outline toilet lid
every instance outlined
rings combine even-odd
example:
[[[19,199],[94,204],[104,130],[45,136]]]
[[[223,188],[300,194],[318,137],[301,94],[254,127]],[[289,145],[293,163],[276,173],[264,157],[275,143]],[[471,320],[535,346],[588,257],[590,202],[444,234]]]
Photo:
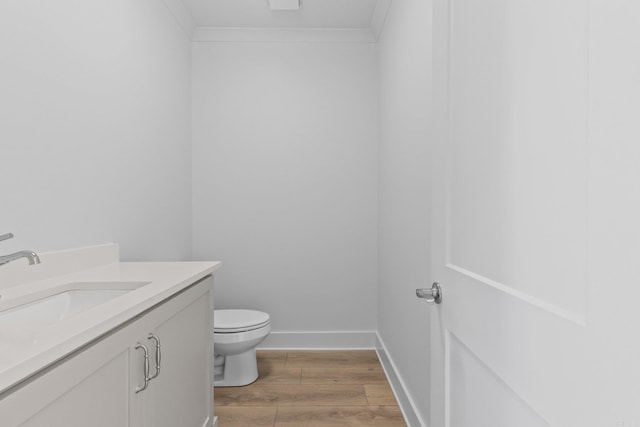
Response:
[[[214,310],[214,332],[228,332],[226,333],[251,330],[266,326],[269,322],[270,318],[269,314],[260,311],[236,309],[227,309],[223,310]]]

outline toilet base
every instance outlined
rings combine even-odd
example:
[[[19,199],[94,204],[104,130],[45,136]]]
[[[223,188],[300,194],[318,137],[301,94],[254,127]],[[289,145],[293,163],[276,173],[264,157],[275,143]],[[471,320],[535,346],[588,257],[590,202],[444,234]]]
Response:
[[[224,356],[224,365],[222,375],[216,375],[214,379],[214,387],[231,387],[244,386],[255,382],[258,378],[256,351],[254,347],[249,350],[239,354]]]

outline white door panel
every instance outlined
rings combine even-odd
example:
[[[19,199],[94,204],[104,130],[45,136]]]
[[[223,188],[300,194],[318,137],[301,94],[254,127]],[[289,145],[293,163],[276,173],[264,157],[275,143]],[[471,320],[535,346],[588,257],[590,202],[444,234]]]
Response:
[[[466,426],[640,427],[640,208],[640,2],[628,0],[574,0],[552,1],[502,0],[435,0],[434,38],[437,141],[433,207],[433,277],[442,283],[443,303],[433,310],[433,426],[461,427]]]
[[[585,309],[586,245],[586,184],[587,160],[586,149],[587,39],[586,6],[584,1],[455,0],[450,2],[450,91],[449,108],[450,120],[449,221],[448,263],[511,289],[536,298],[563,309],[583,314]]]
[[[590,50],[589,171],[589,303],[588,308],[589,400],[590,417],[593,426],[616,427],[640,427],[640,81],[640,2],[628,0],[591,0],[590,5]]]
[[[449,364],[448,369],[451,394],[457,396],[456,400],[451,401],[451,406],[449,411],[451,415],[450,425],[512,427],[548,427],[547,423],[538,416],[535,411],[530,408],[526,402],[518,398],[516,393],[487,366],[479,359],[459,340],[450,334],[447,339],[450,354],[448,358]],[[477,398],[490,393],[493,399],[489,400]]]
[[[463,427],[476,426],[499,427],[527,426],[582,427],[591,423],[586,390],[592,379],[587,376],[587,347],[590,330],[589,293],[590,234],[589,57],[589,2],[585,0],[435,0],[434,38],[437,141],[434,183],[432,268],[443,289],[443,303],[434,310],[433,322],[434,340],[433,427]]]

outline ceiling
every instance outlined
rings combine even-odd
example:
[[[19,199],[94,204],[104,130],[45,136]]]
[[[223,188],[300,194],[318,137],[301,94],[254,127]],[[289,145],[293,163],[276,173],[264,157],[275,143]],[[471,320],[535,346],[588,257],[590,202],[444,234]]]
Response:
[[[294,11],[270,11],[268,0],[182,0],[198,27],[265,28],[331,28],[360,29],[371,28],[375,10],[378,0],[301,0],[300,10]]]

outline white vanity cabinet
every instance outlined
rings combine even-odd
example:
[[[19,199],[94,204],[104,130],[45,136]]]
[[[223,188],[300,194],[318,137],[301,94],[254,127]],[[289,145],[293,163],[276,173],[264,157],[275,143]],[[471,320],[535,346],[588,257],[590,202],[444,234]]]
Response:
[[[212,421],[213,387],[213,308],[211,294],[211,285],[201,284],[179,295],[173,300],[147,313],[142,319],[147,335],[145,340],[150,356],[150,374],[156,374],[155,352],[156,338],[149,338],[149,332],[160,340],[161,368],[158,376],[149,381],[147,389],[136,394],[143,399],[142,425],[146,427],[200,427],[211,426]],[[138,367],[142,366],[141,358],[137,357]]]
[[[213,420],[213,278],[209,276],[79,350],[53,366],[18,385],[2,396],[0,402],[0,426],[5,427],[15,426],[28,427],[82,427],[86,426],[99,427],[212,427]],[[136,348],[138,342],[148,348],[149,376],[156,374],[156,340],[149,333],[160,340],[160,373],[150,380],[144,390],[136,392],[136,388],[144,386],[145,357],[142,347]]]

